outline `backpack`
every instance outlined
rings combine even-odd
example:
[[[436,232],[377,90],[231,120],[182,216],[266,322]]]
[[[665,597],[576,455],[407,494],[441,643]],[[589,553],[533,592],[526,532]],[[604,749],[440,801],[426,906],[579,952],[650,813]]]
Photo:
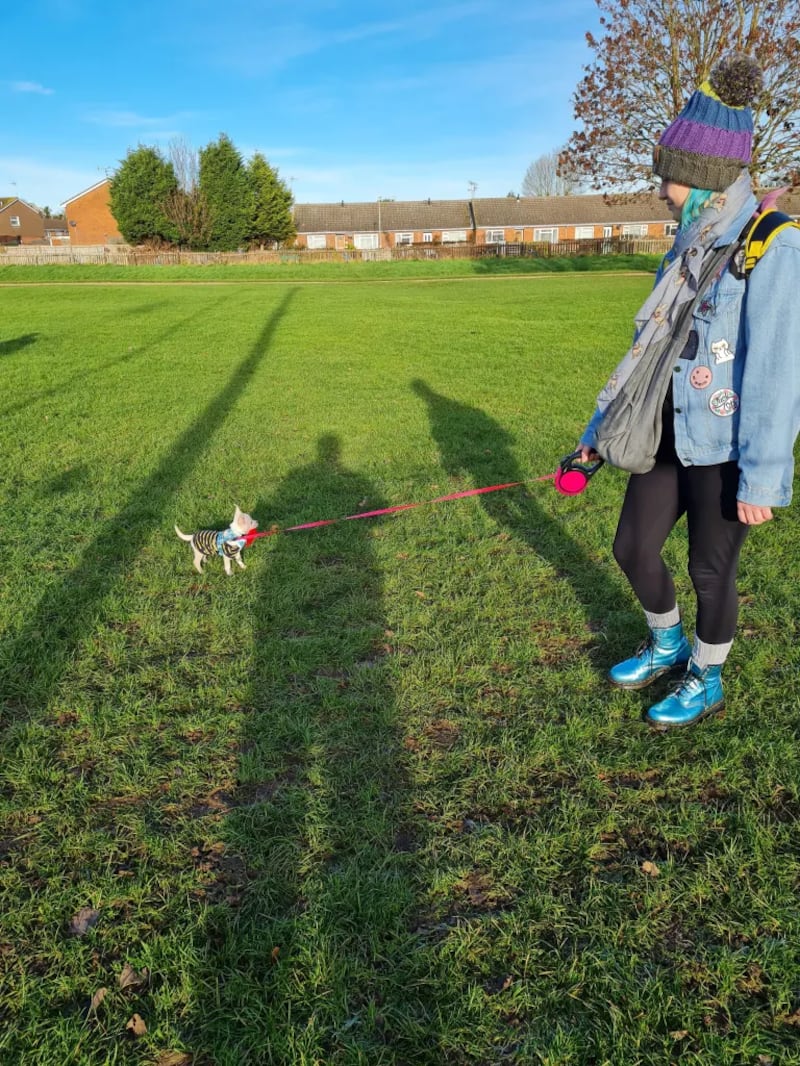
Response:
[[[788,227],[800,228],[800,223],[796,222],[788,215],[770,206],[756,215],[745,237],[743,263],[741,269],[746,280],[777,234]]]

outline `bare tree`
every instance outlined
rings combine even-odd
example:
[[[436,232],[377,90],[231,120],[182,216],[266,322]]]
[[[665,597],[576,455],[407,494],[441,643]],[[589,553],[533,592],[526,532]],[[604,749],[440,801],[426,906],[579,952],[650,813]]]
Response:
[[[522,195],[533,197],[563,196],[572,194],[576,191],[577,183],[567,164],[561,165],[560,160],[561,153],[556,150],[539,157],[530,164],[523,178],[521,189]]]
[[[210,239],[211,223],[207,200],[199,182],[199,157],[197,152],[185,139],[175,138],[169,143],[169,155],[177,180],[177,187],[167,195],[164,205],[164,212],[177,231],[179,244],[195,249],[207,248]]]
[[[751,173],[758,184],[800,177],[800,150],[796,139],[800,118],[800,8],[797,0],[595,0],[601,13],[601,36],[587,33],[585,38],[595,55],[573,97],[574,115],[583,127],[574,133],[561,156],[561,167],[570,166],[594,187],[634,188],[651,179],[652,151],[661,133],[679,112],[693,90],[705,80],[718,60],[729,51],[741,51],[756,57],[764,70],[764,91],[754,105],[755,133]]]

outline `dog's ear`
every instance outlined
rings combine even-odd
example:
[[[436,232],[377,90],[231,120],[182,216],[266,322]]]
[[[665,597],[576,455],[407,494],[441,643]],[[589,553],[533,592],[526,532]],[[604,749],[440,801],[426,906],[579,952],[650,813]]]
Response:
[[[235,524],[240,518],[242,513],[237,503],[235,506],[234,516],[233,520]]]

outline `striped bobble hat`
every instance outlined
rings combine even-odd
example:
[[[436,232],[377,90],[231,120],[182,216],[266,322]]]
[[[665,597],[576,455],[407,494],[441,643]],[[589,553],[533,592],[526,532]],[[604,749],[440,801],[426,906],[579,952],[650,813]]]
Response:
[[[722,191],[735,181],[751,159],[754,124],[751,105],[763,88],[761,69],[755,60],[741,53],[731,53],[716,65],[708,78],[692,95],[677,118],[663,132],[654,151],[654,174],[665,180],[674,181],[693,188]]]

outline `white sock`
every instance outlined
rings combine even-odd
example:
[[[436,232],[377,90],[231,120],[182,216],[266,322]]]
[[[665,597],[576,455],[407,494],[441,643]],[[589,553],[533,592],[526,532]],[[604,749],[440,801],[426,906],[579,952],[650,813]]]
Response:
[[[701,671],[710,666],[724,664],[732,646],[733,641],[722,644],[710,644],[703,641],[695,634],[692,651],[692,661]]]
[[[681,621],[679,609],[676,605],[670,612],[658,614],[645,611],[645,616],[649,629],[663,629],[670,628],[676,625]]]

